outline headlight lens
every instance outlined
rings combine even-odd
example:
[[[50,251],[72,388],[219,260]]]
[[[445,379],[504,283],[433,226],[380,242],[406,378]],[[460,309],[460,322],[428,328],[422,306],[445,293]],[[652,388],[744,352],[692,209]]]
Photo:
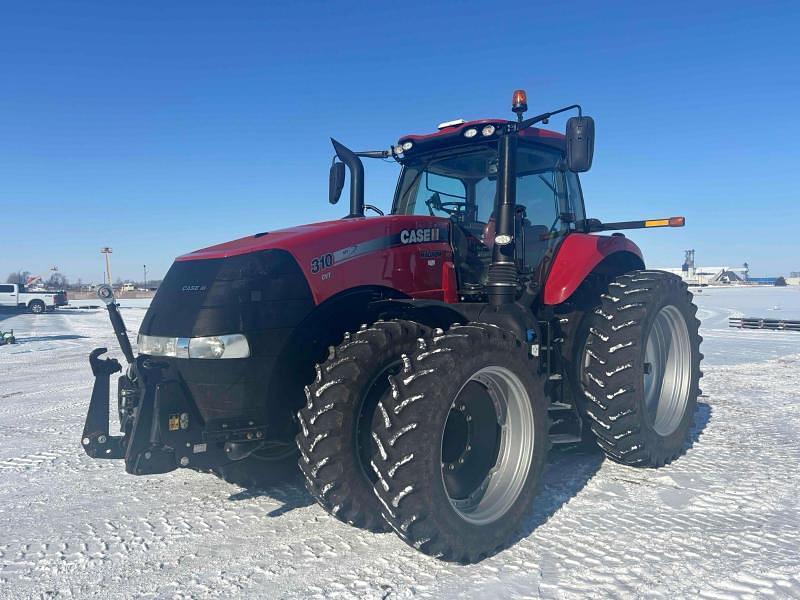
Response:
[[[486,137],[490,136],[494,134],[496,130],[495,126],[494,126],[490,124],[483,127],[483,128],[481,132],[482,136]]]
[[[181,358],[214,359],[245,358],[250,356],[249,344],[245,336],[241,334],[188,338],[173,338],[157,336],[150,336],[139,334],[138,339],[138,349],[140,354]]]
[[[475,128],[470,128],[463,132],[464,137],[468,138],[472,138],[476,136],[478,132],[479,131]]]
[[[249,345],[245,336],[238,334],[218,336],[191,338],[189,342],[188,350],[189,358],[211,359],[226,358],[246,358],[250,356],[250,352]]]
[[[156,356],[176,356],[177,338],[173,338],[157,336],[148,336],[140,334],[137,341],[139,353]]]

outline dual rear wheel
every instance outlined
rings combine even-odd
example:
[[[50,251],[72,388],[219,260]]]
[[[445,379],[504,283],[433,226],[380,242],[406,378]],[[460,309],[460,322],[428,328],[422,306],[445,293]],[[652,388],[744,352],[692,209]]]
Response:
[[[658,467],[670,462],[683,452],[693,424],[699,390],[701,352],[696,309],[686,285],[679,277],[662,271],[635,271],[618,277],[610,283],[599,304],[589,316],[580,374],[584,411],[597,443],[611,460],[631,466]]]

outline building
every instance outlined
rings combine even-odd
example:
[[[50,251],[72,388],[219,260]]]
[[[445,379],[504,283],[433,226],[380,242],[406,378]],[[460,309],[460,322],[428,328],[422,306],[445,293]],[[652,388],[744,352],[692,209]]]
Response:
[[[745,284],[754,281],[749,276],[749,263],[744,263],[742,267],[719,266],[705,267],[695,267],[695,249],[685,250],[685,260],[680,268],[663,268],[660,269],[678,275],[689,285]]]

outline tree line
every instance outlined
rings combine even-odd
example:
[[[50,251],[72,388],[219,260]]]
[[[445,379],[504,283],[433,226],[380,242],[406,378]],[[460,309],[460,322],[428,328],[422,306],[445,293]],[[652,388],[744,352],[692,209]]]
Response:
[[[48,279],[42,278],[34,283],[43,285],[46,289],[69,290],[81,290],[84,286],[84,281],[79,277],[75,282],[71,282],[64,274],[56,271],[51,274]],[[27,270],[22,270],[10,273],[6,279],[6,283],[22,285],[25,285],[33,274]],[[158,287],[160,280],[149,280],[146,282],[148,288]],[[115,286],[119,286],[123,284],[123,280],[118,277],[115,282]],[[132,282],[138,287],[144,287],[144,282]]]

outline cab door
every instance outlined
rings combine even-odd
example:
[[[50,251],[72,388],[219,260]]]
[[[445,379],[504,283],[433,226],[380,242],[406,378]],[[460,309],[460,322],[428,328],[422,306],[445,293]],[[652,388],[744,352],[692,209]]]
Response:
[[[516,200],[517,206],[517,259],[521,271],[530,274],[540,272],[545,263],[554,255],[555,250],[564,237],[574,226],[575,218],[573,209],[571,209],[562,153],[558,150],[540,145],[522,144],[518,147]]]

